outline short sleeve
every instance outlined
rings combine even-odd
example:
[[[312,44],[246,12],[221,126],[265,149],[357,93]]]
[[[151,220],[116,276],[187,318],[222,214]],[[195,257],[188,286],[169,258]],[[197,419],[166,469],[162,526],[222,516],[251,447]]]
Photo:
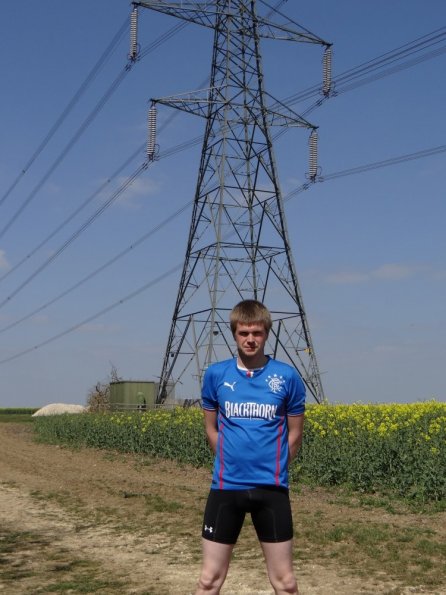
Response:
[[[305,410],[306,389],[301,377],[296,370],[293,369],[292,372],[289,384],[289,390],[287,406],[287,415],[295,416],[303,414]]]
[[[202,409],[213,411],[218,409],[218,403],[216,387],[215,376],[215,372],[212,365],[205,370],[202,387]]]

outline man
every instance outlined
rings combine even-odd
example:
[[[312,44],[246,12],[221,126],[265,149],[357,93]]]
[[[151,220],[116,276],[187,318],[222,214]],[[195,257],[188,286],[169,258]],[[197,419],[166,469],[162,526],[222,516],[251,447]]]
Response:
[[[293,530],[288,488],[288,465],[301,447],[305,404],[305,386],[295,368],[271,358],[264,353],[267,337],[272,325],[271,315],[265,306],[256,300],[245,300],[235,306],[230,315],[231,328],[237,347],[237,357],[211,365],[205,372],[202,393],[205,428],[209,444],[215,455],[212,483],[204,515],[203,528],[203,563],[196,594],[218,594],[226,577],[233,548],[240,532],[246,512],[250,513],[265,558],[269,579],[276,594],[297,594],[298,590],[292,564],[292,542]]]

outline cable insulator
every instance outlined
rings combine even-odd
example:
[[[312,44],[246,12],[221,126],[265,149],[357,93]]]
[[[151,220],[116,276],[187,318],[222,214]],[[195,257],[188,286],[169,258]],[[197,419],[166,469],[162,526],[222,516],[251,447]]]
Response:
[[[309,171],[308,176],[311,182],[315,182],[318,171],[318,136],[317,132],[314,128],[310,135],[309,142]]]
[[[331,46],[327,46],[325,50],[323,58],[323,84],[322,91],[324,96],[328,97],[330,93],[332,85],[332,50]]]
[[[137,35],[138,23],[138,9],[136,5],[134,5],[130,16],[130,46],[129,59],[132,61],[136,61],[138,53]]]
[[[156,157],[156,151],[157,147],[156,142],[156,129],[157,111],[156,107],[153,103],[149,110],[148,115],[148,132],[147,155],[147,160],[150,162],[154,161]]]

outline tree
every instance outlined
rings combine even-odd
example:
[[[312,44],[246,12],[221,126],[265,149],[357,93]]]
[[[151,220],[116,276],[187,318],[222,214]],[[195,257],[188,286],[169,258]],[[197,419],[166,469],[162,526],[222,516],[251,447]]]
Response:
[[[114,364],[110,362],[111,368],[108,378],[104,381],[97,382],[95,386],[90,389],[87,396],[87,406],[89,411],[93,413],[102,413],[110,410],[110,382],[117,382],[122,380],[118,373],[117,368]]]

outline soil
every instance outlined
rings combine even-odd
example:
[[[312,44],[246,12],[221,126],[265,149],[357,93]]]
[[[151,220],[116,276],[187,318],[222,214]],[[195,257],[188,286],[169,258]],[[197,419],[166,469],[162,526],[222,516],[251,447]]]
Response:
[[[193,593],[200,566],[200,533],[202,512],[210,481],[209,471],[141,457],[88,449],[77,450],[36,443],[30,424],[0,424],[0,542],[13,544],[0,550],[0,591],[9,594],[62,592],[67,593],[87,592],[168,595],[185,595]],[[406,515],[397,515],[372,507],[365,509],[334,503],[329,491],[303,488],[300,493],[291,495],[296,528],[296,570],[301,595],[334,595],[426,593],[446,594],[446,586],[430,590],[424,586],[410,585],[379,572],[367,573],[364,569],[341,563],[328,543],[327,550],[316,555],[305,543],[305,519],[324,518],[324,523],[340,518],[384,522],[399,523],[401,527],[414,525],[446,534],[445,513],[417,518]],[[229,595],[259,595],[272,593],[252,526],[247,522],[244,527],[222,593]],[[88,574],[90,584],[81,590],[78,582]]]

